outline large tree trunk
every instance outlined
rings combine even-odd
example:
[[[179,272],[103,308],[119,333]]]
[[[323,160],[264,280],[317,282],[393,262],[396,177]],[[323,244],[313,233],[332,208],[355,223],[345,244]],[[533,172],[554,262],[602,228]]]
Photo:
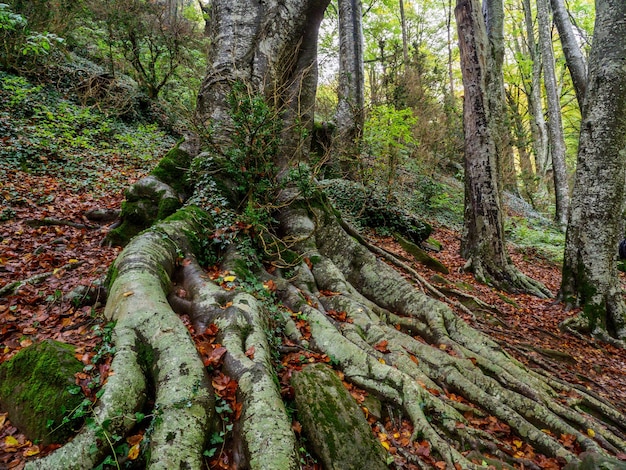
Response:
[[[494,141],[497,158],[498,169],[503,190],[518,194],[517,178],[513,150],[511,144],[510,123],[505,94],[503,69],[504,53],[504,13],[502,0],[484,0],[483,7],[487,37],[489,42],[488,55],[489,64],[485,70],[488,103],[489,109],[489,124],[492,128],[492,134]]]
[[[565,325],[602,335],[608,333],[620,339],[626,339],[626,307],[617,274],[617,246],[623,235],[623,219],[626,172],[626,77],[624,71],[626,52],[626,3],[620,0],[602,0],[597,2],[595,30],[590,60],[589,80],[583,111],[576,177],[566,243],[561,294],[565,300],[583,307],[583,313]]]
[[[115,329],[117,351],[101,403],[96,411],[97,427],[86,426],[74,440],[47,457],[30,463],[30,469],[92,469],[111,448],[104,436],[124,438],[133,426],[136,410],[153,416],[148,469],[203,469],[202,454],[214,415],[213,392],[205,368],[176,312],[187,314],[196,333],[214,329],[224,350],[223,371],[236,381],[240,415],[233,430],[237,444],[231,462],[234,468],[258,470],[289,470],[299,468],[298,448],[309,444],[297,441],[283,401],[272,359],[280,356],[283,335],[291,347],[329,360],[346,381],[361,388],[410,420],[411,440],[425,439],[427,452],[411,454],[417,468],[430,468],[436,458],[438,468],[477,470],[492,459],[520,467],[537,469],[537,465],[517,453],[517,446],[479,428],[474,418],[491,414],[537,451],[565,462],[579,463],[578,457],[553,436],[569,435],[579,449],[601,455],[626,452],[626,418],[609,402],[531,370],[509,356],[491,339],[468,326],[446,305],[427,296],[375,254],[390,256],[370,245],[343,221],[316,188],[284,188],[272,194],[274,226],[237,224],[223,214],[239,215],[241,198],[228,205],[233,185],[227,180],[228,172],[217,169],[198,175],[195,201],[205,204],[213,216],[191,204],[136,237],[122,253],[111,270],[106,316],[117,321]],[[325,464],[350,453],[332,443],[353,446],[352,454],[371,455],[372,468],[381,468],[384,455],[379,447],[366,448],[346,422],[338,423],[325,438],[320,436],[337,411],[356,409],[342,397],[342,404],[296,399],[302,419],[305,434],[313,437],[309,451],[323,456]],[[245,148],[230,148],[224,129],[243,132],[227,106],[231,79],[254,80],[247,67],[256,60],[243,60],[244,71],[211,68],[199,114],[213,121],[213,151],[196,156],[197,161],[214,156],[217,141],[227,157]],[[239,2],[212,2],[221,15],[213,20],[236,27],[218,29],[232,60],[251,50],[249,42],[260,37],[246,34],[272,20],[260,15],[255,23],[232,16]],[[196,261],[200,255],[211,255],[224,275],[237,272],[226,284],[211,280]],[[298,2],[283,2],[286,25],[305,24],[290,15],[309,15],[312,9],[301,9]],[[323,380],[324,396],[347,396],[331,390],[339,381]],[[212,249],[211,239],[230,241],[223,253]],[[144,409],[145,396],[154,389],[154,409]],[[356,459],[340,468],[359,470],[364,466]],[[245,95],[229,102],[236,108],[247,104]],[[258,92],[276,84],[258,80]],[[379,423],[379,434],[394,434]],[[275,57],[271,49],[261,49],[268,59]],[[282,47],[279,38],[264,45]],[[199,198],[202,186],[211,200]],[[256,127],[248,130],[255,137],[262,128]],[[283,121],[283,128],[293,127],[294,121]],[[275,155],[279,163],[292,156]],[[291,28],[284,27],[285,34],[294,36]],[[277,14],[271,7],[263,15]],[[259,262],[261,251],[267,263]],[[171,289],[174,278],[179,289]],[[286,394],[290,383],[283,383]]]
[[[334,150],[338,155],[342,172],[353,178],[357,176],[358,171],[364,120],[364,88],[365,84],[363,54],[363,41],[361,0],[338,0],[339,33],[339,76],[338,103],[334,119],[336,126],[336,134],[334,138]]]
[[[537,0],[537,19],[539,27],[539,39],[542,55],[544,78],[548,107],[548,113],[549,121],[548,125],[550,150],[553,172],[556,210],[555,219],[561,228],[565,231],[567,221],[570,197],[569,192],[565,159],[566,151],[563,130],[560,99],[557,87],[554,57],[551,34],[550,10],[548,0]]]
[[[465,92],[464,106],[465,158],[465,212],[461,254],[468,260],[466,268],[472,270],[479,281],[511,291],[521,290],[528,291],[540,296],[551,295],[546,289],[538,283],[522,275],[510,262],[506,248],[502,215],[501,194],[496,145],[493,135],[498,126],[491,124],[493,111],[490,107],[488,84],[490,76],[487,71],[488,65],[489,45],[482,15],[476,0],[459,0],[455,11],[459,33],[459,44]]]
[[[586,62],[575,35],[563,0],[551,0],[551,4],[554,16],[554,22],[557,27],[566,61],[572,80],[580,109],[582,110],[587,84],[587,77]]]

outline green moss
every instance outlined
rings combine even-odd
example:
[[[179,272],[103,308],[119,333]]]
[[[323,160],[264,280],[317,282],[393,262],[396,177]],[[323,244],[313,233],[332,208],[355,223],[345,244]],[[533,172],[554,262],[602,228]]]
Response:
[[[105,287],[109,292],[119,274],[119,270],[117,267],[115,263],[113,263],[108,270],[105,282]]]
[[[46,340],[21,350],[16,356],[0,365],[0,402],[7,411],[12,422],[31,439],[41,440],[45,444],[64,441],[73,434],[72,423],[62,424],[64,416],[79,405],[83,398],[82,394],[70,394],[67,387],[73,386],[75,381],[74,374],[83,370],[83,364],[75,358],[73,346],[50,340]],[[48,422],[53,424],[48,430]]]
[[[176,146],[171,149],[159,162],[157,166],[151,171],[151,175],[155,176],[156,178],[172,187],[177,193],[187,193],[190,188],[186,178],[186,173],[191,164],[192,157],[186,152],[180,149],[180,141]]]
[[[173,198],[162,198],[159,202],[157,215],[156,218],[158,220],[164,219],[174,213],[180,208],[181,204],[180,200]]]

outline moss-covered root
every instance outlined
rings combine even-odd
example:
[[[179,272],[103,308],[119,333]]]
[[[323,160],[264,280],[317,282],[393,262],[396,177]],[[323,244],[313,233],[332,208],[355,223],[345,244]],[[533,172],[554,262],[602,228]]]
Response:
[[[26,468],[30,470],[57,470],[61,469],[80,470],[89,470],[95,467],[106,455],[110,454],[115,443],[113,436],[125,436],[135,424],[135,412],[142,410],[146,397],[146,385],[136,347],[138,340],[132,329],[128,328],[121,322],[116,328],[114,335],[116,354],[111,367],[113,372],[109,377],[99,404],[94,411],[94,425],[85,426],[73,440],[47,457],[27,463]]]
[[[226,372],[238,382],[238,399],[242,406],[239,430],[242,452],[235,452],[238,467],[248,467],[254,470],[286,470],[299,468],[295,437],[278,388],[270,359],[270,348],[267,335],[269,330],[265,311],[254,297],[244,292],[235,291],[227,293],[206,278],[192,259],[182,270],[185,288],[191,299],[190,315],[195,325],[217,324],[219,331],[219,341],[227,350],[224,360]],[[229,305],[226,309],[219,305]]]
[[[298,412],[298,417],[307,438],[325,468],[341,470],[355,469],[382,470],[387,469],[387,453],[373,434],[369,425],[357,403],[343,385],[334,371],[324,364],[315,364],[306,367],[293,375],[291,382],[294,389],[295,400]]]
[[[117,322],[115,329],[118,349],[113,360],[114,373],[110,376],[96,413],[96,423],[112,422],[104,431],[105,440],[101,438],[102,429],[87,427],[71,442],[47,458],[34,462],[32,468],[73,468],[92,469],[114,445],[113,439],[106,436],[124,436],[133,423],[134,412],[140,410],[145,397],[146,379],[150,381],[155,393],[154,420],[150,443],[150,454],[147,468],[154,469],[187,468],[200,470],[203,461],[202,454],[213,412],[213,392],[205,369],[187,330],[167,302],[165,292],[169,288],[170,277],[180,252],[188,248],[184,234],[197,228],[192,211],[162,224],[134,239],[116,260],[109,277],[110,293],[105,311],[106,317]],[[91,454],[93,444],[99,444],[98,452]]]
[[[152,230],[133,240],[117,259],[114,268],[116,272],[105,311],[106,317],[130,325],[140,339],[142,359],[154,384],[155,392],[155,421],[151,438],[149,468],[157,469],[182,468],[202,468],[202,453],[213,412],[213,392],[206,371],[188,331],[168,303],[165,293],[169,286],[169,280],[180,253],[188,250],[188,242],[184,235],[198,228],[192,212],[188,212],[187,217],[181,216],[158,225]]]

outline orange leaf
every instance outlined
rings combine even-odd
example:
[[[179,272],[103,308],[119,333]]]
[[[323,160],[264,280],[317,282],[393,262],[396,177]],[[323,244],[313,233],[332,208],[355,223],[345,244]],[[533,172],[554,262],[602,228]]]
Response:
[[[383,340],[374,346],[374,349],[384,353],[388,353],[389,351],[387,347],[388,346],[388,342],[387,340]]]
[[[129,445],[134,446],[139,444],[143,439],[143,434],[136,434],[136,435],[128,437],[126,440]]]
[[[246,351],[245,354],[248,358],[253,359],[254,359],[254,356],[255,350],[254,346],[250,346]]]
[[[129,450],[128,454],[128,458],[131,460],[135,460],[139,456],[140,450],[140,445],[138,444],[134,444]]]

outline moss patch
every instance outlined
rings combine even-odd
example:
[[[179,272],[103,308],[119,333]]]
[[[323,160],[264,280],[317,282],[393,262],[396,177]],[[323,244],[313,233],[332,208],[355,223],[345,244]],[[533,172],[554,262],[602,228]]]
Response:
[[[83,398],[82,394],[70,394],[67,389],[75,383],[74,374],[83,370],[83,364],[75,358],[73,346],[51,340],[45,340],[22,350],[10,360],[0,364],[0,405],[8,412],[11,422],[32,440],[40,440],[45,445],[56,442],[62,443],[73,434],[72,423],[61,425],[64,416],[79,405]],[[46,426],[50,422],[54,423],[50,427]]]
[[[187,182],[186,173],[191,164],[192,158],[190,154],[180,149],[179,144],[174,147],[161,159],[156,167],[151,171],[151,175],[172,187],[177,192],[183,194],[189,192],[190,187]]]
[[[320,458],[325,469],[360,469],[375,470],[388,468],[386,462],[386,452],[374,436],[371,429],[358,405],[332,370],[322,363],[305,367],[302,371],[295,373],[292,380],[299,419],[316,455]]]

